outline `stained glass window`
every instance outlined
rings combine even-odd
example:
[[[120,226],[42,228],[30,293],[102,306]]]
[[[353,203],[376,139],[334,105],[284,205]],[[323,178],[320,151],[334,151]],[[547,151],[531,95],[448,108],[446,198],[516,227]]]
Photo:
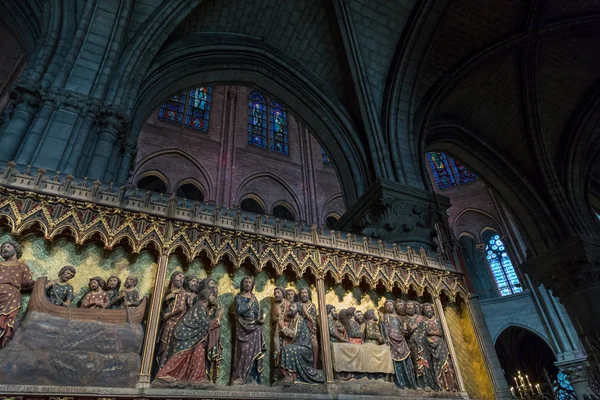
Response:
[[[164,103],[160,107],[158,115],[158,118],[163,121],[167,121],[172,123],[181,124],[182,122],[184,112],[186,93],[182,91],[182,93],[173,95]]]
[[[449,163],[447,157],[444,153],[438,152],[429,152],[427,154],[435,180],[437,185],[439,189],[445,188],[456,185],[456,182],[453,174],[449,167]]]
[[[327,167],[333,167],[333,163],[329,156],[325,150],[326,149],[322,148],[322,153],[323,165]]]
[[[501,295],[502,296],[510,295],[516,293],[522,292],[522,288],[518,277],[511,261],[508,255],[506,248],[499,235],[495,234],[489,239],[485,249],[486,253],[486,258],[494,276],[497,285]]]
[[[470,182],[477,179],[477,175],[471,171],[461,162],[441,152],[429,152],[427,155],[437,186],[441,189]]]
[[[273,100],[271,103],[270,123],[271,129],[271,137],[270,150],[282,153],[287,155],[289,151],[288,144],[287,115],[285,107],[281,104]]]
[[[478,177],[476,175],[463,165],[460,161],[450,157],[450,161],[453,168],[454,173],[459,183],[467,183],[473,181]]]
[[[265,148],[267,147],[267,138],[266,131],[267,129],[266,106],[264,98],[259,92],[253,92],[249,95],[248,104],[248,143]]]
[[[186,125],[195,129],[203,131],[208,131],[209,117],[212,93],[212,87],[197,87],[190,90],[186,117]]]

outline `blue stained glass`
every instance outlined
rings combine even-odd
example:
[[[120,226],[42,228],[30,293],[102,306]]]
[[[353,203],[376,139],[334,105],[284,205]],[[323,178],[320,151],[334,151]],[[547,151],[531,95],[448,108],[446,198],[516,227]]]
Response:
[[[208,132],[210,107],[212,98],[212,87],[197,87],[189,91],[189,98],[186,116],[186,125],[195,129]]]
[[[322,152],[323,164],[325,167],[333,167],[333,163],[329,156],[325,150],[326,149],[322,148]]]
[[[486,246],[486,259],[487,259],[493,274],[501,296],[522,292],[522,288],[520,282],[513,265],[507,252],[505,252],[505,247],[499,235],[494,235],[488,242]]]
[[[462,162],[451,157],[450,160],[455,175],[459,183],[466,183],[476,180],[477,176],[463,165]]]
[[[175,94],[168,99],[165,103],[161,104],[158,115],[159,120],[165,121],[177,124],[181,124],[183,117],[185,105],[186,94],[187,93],[183,92],[179,94]]]
[[[449,167],[449,163],[445,154],[440,152],[429,152],[427,154],[431,167],[437,186],[441,189],[449,187],[456,185],[455,179]]]
[[[253,92],[249,95],[248,104],[248,144],[255,145],[263,148],[267,148],[267,140],[266,127],[267,123],[266,108],[266,104],[263,96],[258,92]]]
[[[270,120],[271,128],[271,143],[270,150],[279,152],[287,155],[289,152],[287,122],[287,113],[285,107],[281,104],[275,101],[271,101],[271,108]]]

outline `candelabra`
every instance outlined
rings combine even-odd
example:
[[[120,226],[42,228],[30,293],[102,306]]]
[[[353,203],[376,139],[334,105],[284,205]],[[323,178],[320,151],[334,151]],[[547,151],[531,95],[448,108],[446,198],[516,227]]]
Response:
[[[510,387],[511,394],[514,399],[525,400],[533,400],[552,399],[556,398],[554,396],[545,394],[542,392],[541,387],[539,383],[533,384],[529,380],[528,375],[523,376],[519,370],[517,377],[514,377],[515,385],[514,387]]]

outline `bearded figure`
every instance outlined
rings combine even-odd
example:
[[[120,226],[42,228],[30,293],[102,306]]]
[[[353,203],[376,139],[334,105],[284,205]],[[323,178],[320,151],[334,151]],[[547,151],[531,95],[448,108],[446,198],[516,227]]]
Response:
[[[183,287],[185,279],[183,272],[176,271],[171,275],[168,294],[165,297],[165,303],[161,315],[161,326],[158,335],[158,347],[156,357],[160,368],[164,367],[172,351],[172,345],[173,335],[175,327],[187,310],[187,295]]]
[[[427,342],[427,346],[430,357],[431,364],[435,375],[442,390],[451,391],[457,391],[457,387],[454,370],[451,361],[447,344],[445,340],[440,320],[434,316],[434,309],[432,304],[428,303],[424,303],[422,308],[424,315],[424,321],[426,328]]]

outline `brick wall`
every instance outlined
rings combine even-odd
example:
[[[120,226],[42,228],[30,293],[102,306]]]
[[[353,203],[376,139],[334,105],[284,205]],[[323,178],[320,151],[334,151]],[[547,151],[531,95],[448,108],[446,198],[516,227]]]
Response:
[[[303,123],[295,117],[292,110],[288,110],[289,156],[248,144],[248,96],[253,88],[238,86],[215,86],[212,90],[212,98],[208,132],[199,131],[158,120],[156,111],[148,119],[140,134],[135,169],[131,180],[134,185],[144,175],[158,172],[167,179],[167,192],[174,192],[182,182],[194,181],[203,191],[205,201],[211,201],[227,207],[237,207],[244,198],[251,195],[260,198],[269,214],[273,207],[283,202],[290,208],[296,219],[324,226],[327,215],[331,213],[343,214],[345,210],[339,182],[334,168],[323,165],[321,146],[305,127]],[[262,93],[269,102],[272,98],[266,93]]]

